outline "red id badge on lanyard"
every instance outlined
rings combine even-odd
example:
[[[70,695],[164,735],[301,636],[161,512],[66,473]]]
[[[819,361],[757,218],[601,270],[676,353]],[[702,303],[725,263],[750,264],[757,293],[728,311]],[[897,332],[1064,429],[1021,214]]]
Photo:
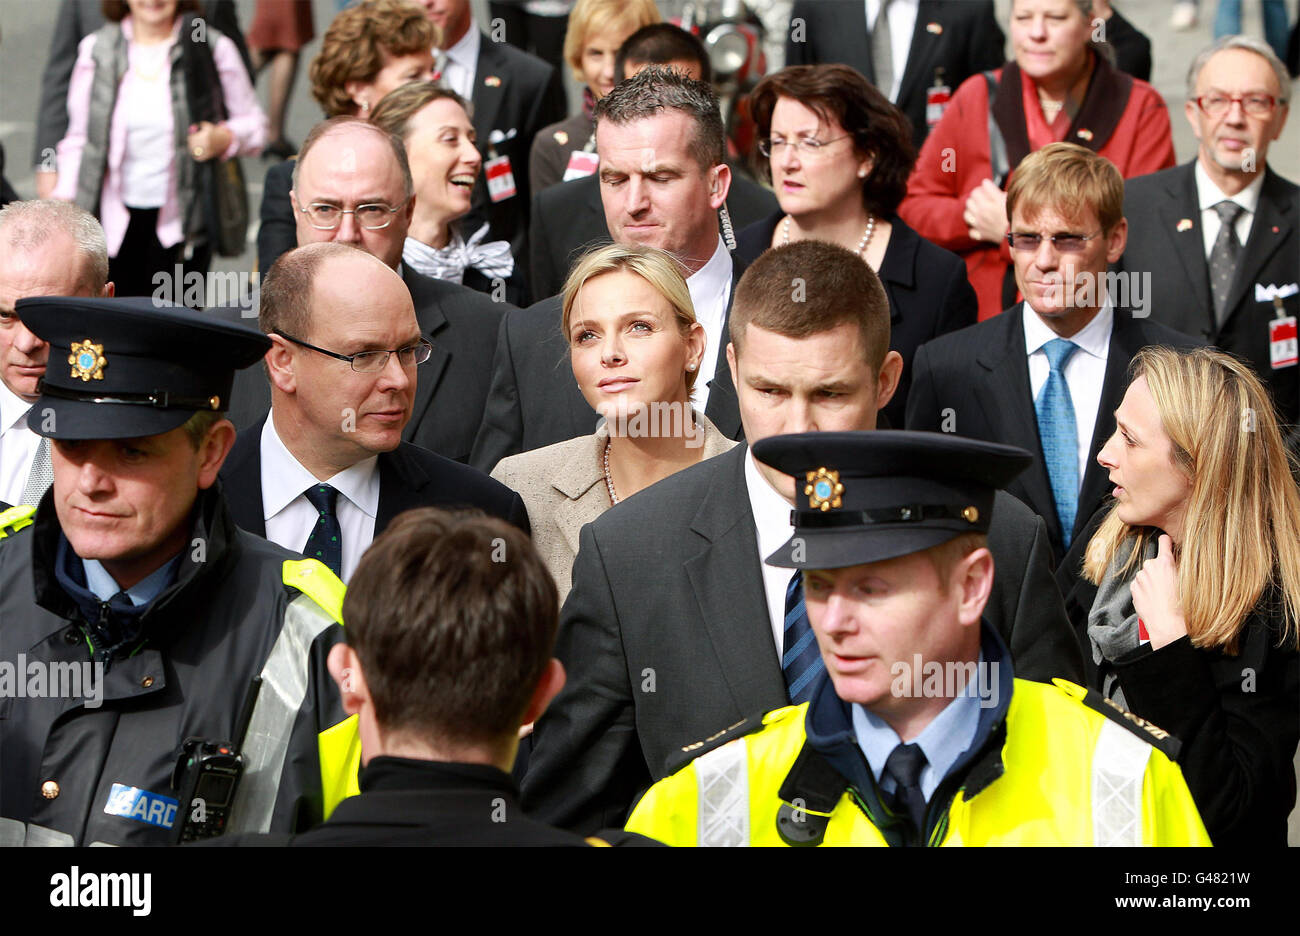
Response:
[[[574,150],[571,154],[562,179],[565,182],[592,175],[598,167],[598,157],[596,153]]]
[[[1288,316],[1273,319],[1269,323],[1269,343],[1271,367],[1275,370],[1295,366],[1300,358],[1297,353],[1297,316]]]
[[[926,122],[928,127],[933,129],[941,120],[947,105],[951,99],[952,89],[945,85],[935,85],[926,90]]]
[[[488,191],[491,201],[495,203],[500,202],[516,195],[516,188],[509,156],[503,155],[488,160],[484,165]]]

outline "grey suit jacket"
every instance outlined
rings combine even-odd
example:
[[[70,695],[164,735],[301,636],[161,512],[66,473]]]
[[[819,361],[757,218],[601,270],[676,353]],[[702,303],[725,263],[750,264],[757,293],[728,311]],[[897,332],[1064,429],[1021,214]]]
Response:
[[[527,510],[534,544],[555,579],[561,603],[567,598],[571,585],[571,569],[578,550],[581,529],[611,507],[603,470],[603,456],[610,433],[603,422],[594,433],[503,459],[490,475],[519,494]],[[696,413],[698,427],[703,430],[702,460],[721,454],[738,444],[725,436],[702,413]]]
[[[528,813],[551,823],[585,831],[622,823],[637,794],[686,759],[683,748],[742,720],[789,704],[787,689],[773,640],[745,474],[748,446],[741,446],[677,473],[605,512],[582,529],[571,591],[563,609],[556,655],[565,664],[569,682],[536,725],[532,754],[522,788]],[[999,491],[988,539],[998,572],[984,616],[1010,646],[1021,678],[1082,680],[1082,659],[1054,581],[1044,522],[1013,497]]]

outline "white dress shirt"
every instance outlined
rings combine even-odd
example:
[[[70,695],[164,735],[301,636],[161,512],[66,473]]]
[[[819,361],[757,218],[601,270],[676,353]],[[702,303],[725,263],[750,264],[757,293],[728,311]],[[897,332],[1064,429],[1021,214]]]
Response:
[[[0,382],[0,501],[10,505],[18,505],[26,486],[40,438],[27,424],[27,417],[32,405],[15,394],[4,384]]]
[[[786,592],[794,570],[772,566],[763,561],[788,541],[794,532],[790,518],[792,506],[763,476],[751,451],[746,455],[745,472],[746,485],[755,524],[758,552],[762,568],[764,587],[776,654],[779,664],[783,653],[784,625]]]
[[[1063,371],[1075,412],[1079,469],[1078,477],[1080,486],[1091,460],[1091,445],[1100,403],[1114,318],[1113,308],[1109,295],[1100,310],[1086,326],[1068,339],[1080,347],[1066,362]],[[1050,374],[1050,366],[1043,348],[1047,342],[1059,336],[1044,323],[1026,302],[1023,306],[1023,320],[1032,398],[1036,400]]]
[[[260,440],[262,499],[267,539],[295,552],[301,552],[318,520],[319,514],[303,494],[309,488],[321,483],[329,484],[339,492],[336,504],[336,513],[343,538],[341,569],[343,582],[348,581],[374,537],[380,487],[376,455],[368,458],[321,482],[290,453],[275,430],[273,414],[266,419]]]
[[[1221,221],[1213,206],[1224,200],[1234,201],[1245,209],[1239,215],[1234,225],[1238,239],[1243,248],[1248,242],[1264,179],[1264,172],[1258,172],[1254,181],[1235,196],[1228,196],[1220,190],[1203,167],[1198,159],[1194,168],[1203,235],[1205,253],[1207,261],[1220,231]]]
[[[891,87],[887,89],[881,88],[891,102],[896,102],[909,55],[919,9],[919,0],[892,0],[888,13],[891,41],[893,80]],[[874,26],[881,4],[881,0],[866,0],[866,20],[869,30]]]
[[[699,366],[691,401],[699,412],[705,411],[709,394],[709,383],[714,377],[732,283],[733,263],[730,253],[719,235],[717,247],[706,265],[686,279],[697,321],[704,327],[707,341]]]
[[[472,21],[465,34],[457,43],[445,51],[440,59],[441,77],[442,82],[467,100],[472,100],[476,77],[477,59],[479,54],[482,35],[476,23]]]

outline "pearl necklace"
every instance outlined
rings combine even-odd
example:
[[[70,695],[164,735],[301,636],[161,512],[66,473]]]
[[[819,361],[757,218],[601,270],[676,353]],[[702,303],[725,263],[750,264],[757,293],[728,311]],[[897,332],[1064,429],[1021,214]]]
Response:
[[[870,242],[874,231],[875,221],[874,215],[869,215],[867,227],[854,252],[857,256],[861,257],[864,251]],[[783,222],[782,233],[782,246],[786,246],[789,242],[789,231],[791,218],[788,214]]]
[[[612,438],[608,438],[604,447],[603,462],[603,467],[604,475],[611,504],[616,504],[620,501],[616,492],[610,469],[609,460],[609,456]]]

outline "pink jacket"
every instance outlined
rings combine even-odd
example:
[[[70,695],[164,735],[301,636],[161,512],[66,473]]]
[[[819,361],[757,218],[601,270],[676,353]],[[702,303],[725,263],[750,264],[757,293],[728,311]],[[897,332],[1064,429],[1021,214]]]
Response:
[[[233,134],[233,141],[220,158],[224,160],[241,155],[257,155],[266,141],[266,121],[235,44],[223,34],[213,46],[213,57],[219,75],[229,118],[223,124]],[[52,197],[70,201],[74,200],[86,135],[95,65],[92,55],[96,33],[82,38],[68,88],[68,131],[57,147],[58,179]],[[129,222],[129,213],[122,197],[120,172],[126,148],[126,123],[123,110],[131,106],[137,80],[133,71],[128,70],[118,90],[109,132],[108,163],[101,194],[99,217],[105,230],[109,256],[117,256]],[[165,202],[158,213],[157,236],[163,247],[172,247],[184,238],[174,162]],[[120,23],[130,49],[133,31],[130,15]],[[183,20],[178,17],[171,41],[177,40]],[[163,80],[169,80],[170,63],[164,65]]]

